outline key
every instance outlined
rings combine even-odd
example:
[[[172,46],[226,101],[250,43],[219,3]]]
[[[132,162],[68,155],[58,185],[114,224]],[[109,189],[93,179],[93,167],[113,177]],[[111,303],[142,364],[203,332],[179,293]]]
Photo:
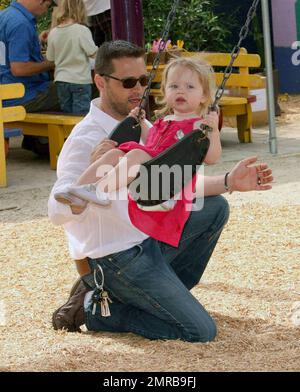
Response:
[[[93,307],[92,308],[92,315],[95,315],[96,311],[97,303],[99,303],[101,294],[101,291],[99,289],[95,289],[95,290],[92,296]]]
[[[101,316],[103,317],[107,317],[111,316],[110,310],[109,307],[109,302],[112,303],[112,301],[109,297],[107,291],[103,290],[100,294],[100,302]]]

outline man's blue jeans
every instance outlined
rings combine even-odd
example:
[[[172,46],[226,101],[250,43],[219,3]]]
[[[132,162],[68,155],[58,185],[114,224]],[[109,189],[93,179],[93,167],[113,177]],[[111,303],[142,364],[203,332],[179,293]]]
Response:
[[[227,201],[221,196],[206,197],[202,210],[192,212],[185,226],[178,249],[153,239],[149,238],[142,243],[128,250],[113,254],[97,259],[89,259],[90,267],[97,272],[97,281],[101,283],[101,275],[98,263],[102,268],[105,280],[104,286],[113,302],[110,306],[111,317],[102,317],[98,304],[95,315],[91,314],[93,306],[90,300],[85,304],[86,322],[87,329],[93,331],[132,332],[151,339],[179,339],[192,342],[205,342],[213,340],[216,335],[216,324],[204,308],[189,291],[193,287],[198,283],[205,269],[229,215],[229,207]],[[93,274],[89,274],[83,278],[89,285],[94,286]]]

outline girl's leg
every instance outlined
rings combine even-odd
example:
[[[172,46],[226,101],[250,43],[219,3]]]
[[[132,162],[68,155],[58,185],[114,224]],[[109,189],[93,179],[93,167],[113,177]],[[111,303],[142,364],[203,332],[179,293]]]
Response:
[[[124,155],[122,151],[116,149],[108,152],[101,158],[93,164],[89,172],[84,174],[80,179],[81,184],[84,180],[84,185],[77,185],[70,187],[69,192],[73,195],[82,199],[102,205],[106,205],[110,204],[110,199],[108,193],[127,186],[136,176],[140,166],[140,164],[150,159],[152,157],[142,150],[136,149]],[[101,178],[96,183],[93,178]],[[93,180],[94,182],[87,184],[86,181],[89,181]],[[123,157],[120,161],[121,155]]]
[[[150,155],[144,151],[139,149],[134,149],[126,154],[112,170],[111,170],[98,181],[97,184],[98,189],[102,192],[112,192],[123,187],[125,187],[132,182],[135,178],[139,170],[141,164],[151,159]]]
[[[121,150],[115,149],[109,151],[87,169],[78,180],[75,186],[70,187],[68,194],[59,194],[59,199],[55,199],[70,205],[72,202],[72,196],[70,199],[70,194],[80,199],[103,205],[108,205],[110,202],[107,192],[112,192],[128,185],[137,175],[140,165],[148,160],[152,157],[143,150],[135,149],[124,155],[124,154]],[[107,170],[108,166],[112,166],[111,170]],[[96,181],[99,176],[100,180]],[[120,160],[121,156],[124,158]],[[103,174],[104,169],[106,173]]]
[[[84,173],[80,176],[75,185],[71,186],[65,191],[57,193],[54,196],[57,201],[64,204],[81,207],[85,205],[87,201],[98,203],[104,205],[109,204],[109,200],[107,195],[103,195],[102,199],[97,197],[96,193],[97,175],[97,171],[100,166],[104,165],[113,168],[118,163],[120,158],[125,155],[121,150],[117,149],[110,150],[88,167]]]
[[[103,165],[108,166],[112,166],[112,170],[119,162],[119,161],[125,154],[124,152],[116,148],[106,152],[105,154],[89,166],[83,173],[79,178],[76,183],[76,185],[81,185],[85,184],[96,183],[99,178],[98,176],[97,178],[97,169]]]

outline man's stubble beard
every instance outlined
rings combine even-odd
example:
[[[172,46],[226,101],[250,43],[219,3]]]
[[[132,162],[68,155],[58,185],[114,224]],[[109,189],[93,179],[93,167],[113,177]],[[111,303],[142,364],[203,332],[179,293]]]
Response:
[[[131,109],[128,102],[121,102],[115,99],[114,95],[109,93],[107,99],[108,97],[108,101],[109,105],[113,112],[120,116],[125,118],[129,113]]]

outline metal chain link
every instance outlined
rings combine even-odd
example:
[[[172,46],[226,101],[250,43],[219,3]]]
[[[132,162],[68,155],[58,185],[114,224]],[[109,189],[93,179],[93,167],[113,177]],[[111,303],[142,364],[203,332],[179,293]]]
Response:
[[[168,39],[170,28],[176,16],[176,11],[178,7],[179,3],[180,0],[174,0],[172,7],[168,15],[165,26],[161,35],[161,40],[158,49],[158,51],[154,59],[152,66],[152,68],[149,74],[149,79],[148,84],[141,99],[139,107],[139,112],[138,117],[141,113],[141,109],[143,109],[145,103],[149,96],[152,82],[155,76],[155,74],[159,64],[161,54],[164,50]]]
[[[238,56],[240,52],[241,46],[242,41],[245,39],[249,32],[249,26],[256,13],[257,7],[260,0],[254,0],[248,12],[245,24],[241,29],[239,35],[239,40],[233,49],[231,53],[231,58],[230,62],[226,68],[224,72],[224,76],[221,84],[216,91],[215,98],[214,102],[211,107],[215,109],[224,92],[226,83],[230,77],[232,73],[233,69],[233,64],[235,60]]]

